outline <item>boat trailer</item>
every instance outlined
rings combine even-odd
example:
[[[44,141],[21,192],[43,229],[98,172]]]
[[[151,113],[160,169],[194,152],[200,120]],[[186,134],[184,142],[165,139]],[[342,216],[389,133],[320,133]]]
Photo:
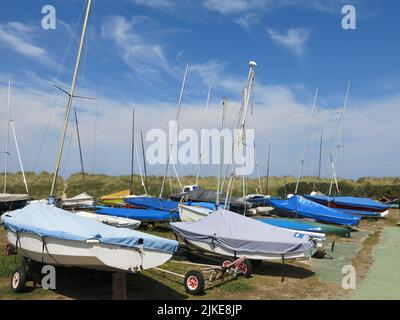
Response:
[[[201,266],[200,270],[190,270],[184,275],[160,268],[155,268],[153,269],[183,279],[183,284],[187,293],[194,295],[202,295],[207,284],[211,284],[218,281],[221,281],[228,278],[235,279],[240,276],[250,277],[251,273],[251,263],[244,257],[236,259],[227,257],[222,259],[220,265],[211,265],[181,261],[172,260],[169,262],[176,263],[197,266]]]

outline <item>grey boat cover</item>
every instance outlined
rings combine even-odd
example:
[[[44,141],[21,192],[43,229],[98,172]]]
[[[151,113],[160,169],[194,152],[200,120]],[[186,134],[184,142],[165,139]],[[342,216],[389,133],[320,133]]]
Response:
[[[21,201],[28,200],[29,196],[28,194],[16,194],[0,193],[0,202],[6,202]]]
[[[316,246],[311,237],[300,232],[295,232],[272,226],[227,210],[219,209],[202,220],[195,222],[178,222],[170,224],[175,233],[188,240],[197,241],[214,245],[217,244],[227,250],[252,254],[258,253],[265,254],[273,254],[284,255],[290,253],[298,253],[305,252]]]

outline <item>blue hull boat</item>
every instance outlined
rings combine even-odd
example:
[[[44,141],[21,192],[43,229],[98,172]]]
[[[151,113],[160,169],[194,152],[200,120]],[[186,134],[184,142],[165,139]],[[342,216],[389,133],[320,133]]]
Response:
[[[171,212],[160,210],[143,209],[121,208],[103,208],[96,210],[96,213],[111,216],[120,217],[138,220],[142,222],[162,222],[179,221],[179,212]]]
[[[324,206],[309,200],[299,195],[296,195],[291,198],[283,200],[269,200],[270,203],[274,208],[276,212],[286,216],[295,217],[311,218],[325,223],[331,223],[350,227],[358,225],[361,219],[361,217],[341,212]]]

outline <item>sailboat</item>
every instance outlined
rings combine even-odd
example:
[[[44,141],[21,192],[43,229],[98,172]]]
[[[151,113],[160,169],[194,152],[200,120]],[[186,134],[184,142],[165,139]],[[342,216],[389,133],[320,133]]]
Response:
[[[91,0],[87,0],[86,12],[72,82],[61,139],[58,152],[50,196],[48,203],[40,202],[33,202],[21,209],[2,215],[2,222],[7,232],[7,238],[10,246],[14,246],[25,258],[40,263],[45,263],[58,266],[71,266],[115,272],[135,272],[159,266],[170,259],[178,247],[178,242],[150,235],[129,229],[112,227],[77,215],[59,208],[55,207],[55,190],[63,149],[75,88],[91,5]],[[26,273],[25,268],[20,268],[13,274],[11,283],[13,291],[21,291],[25,283]]]
[[[10,101],[11,95],[11,81],[9,81],[8,86],[8,96],[7,111],[8,115],[7,120],[7,135],[5,157],[4,184],[3,192],[0,195],[0,213],[15,210],[23,207],[27,204],[29,197],[29,192],[21,158],[17,139],[13,122],[11,115],[11,105]],[[26,191],[26,194],[13,194],[7,193],[7,175],[10,152],[9,151],[10,129],[13,135],[16,149],[24,183]]]
[[[69,198],[61,198],[61,207],[67,209],[88,208],[93,207],[94,203],[94,198],[85,191],[84,192],[73,197]],[[75,121],[77,136],[79,151],[83,186],[86,191],[87,188],[87,183],[84,168],[82,152],[80,136],[79,129],[77,113],[76,108],[74,110]]]
[[[221,150],[218,173],[216,209],[205,215],[203,208],[181,206],[181,220],[198,220],[191,222],[179,222],[171,223],[170,226],[177,236],[196,248],[219,255],[238,258],[243,257],[247,259],[258,260],[308,259],[315,253],[317,244],[315,240],[310,236],[302,233],[275,227],[219,207],[219,200],[221,181],[221,171],[223,156],[223,150]],[[241,129],[245,118],[248,104],[248,99],[250,90],[254,77],[254,68],[256,64],[253,60],[250,64],[250,68],[243,106],[243,112],[241,112]],[[224,100],[223,125],[226,109],[226,98]],[[225,208],[229,202],[229,197],[227,197],[225,203]],[[221,149],[223,148],[223,137],[221,137]]]
[[[336,147],[334,159],[331,156],[332,176],[328,196],[320,192],[313,192],[309,195],[304,195],[305,198],[316,203],[336,210],[346,214],[350,214],[366,218],[374,218],[385,217],[389,212],[389,205],[367,198],[348,196],[331,196],[332,192],[333,184],[335,184],[337,193],[340,194],[340,191],[335,170],[335,167],[338,159],[339,151],[343,139],[344,129],[344,119],[347,108],[347,106],[350,88],[350,82],[348,82],[343,108],[341,114],[340,123],[339,127],[342,129],[339,131],[338,140]]]

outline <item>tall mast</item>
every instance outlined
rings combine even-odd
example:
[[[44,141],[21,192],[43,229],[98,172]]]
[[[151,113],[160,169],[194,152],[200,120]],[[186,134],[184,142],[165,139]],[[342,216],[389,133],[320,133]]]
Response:
[[[336,167],[338,158],[339,151],[344,134],[344,120],[345,114],[347,107],[348,98],[351,84],[349,80],[347,87],[343,109],[341,115],[339,131],[338,138],[338,142],[336,146],[334,162],[333,161],[334,167]],[[330,185],[329,191],[329,195],[331,195],[333,184],[335,181],[337,185],[337,180],[335,172],[333,172]]]
[[[317,181],[319,182],[321,178],[321,171],[322,159],[322,155],[323,137],[323,132],[321,129],[320,139],[319,156],[318,169],[316,177],[314,180],[313,189],[314,192],[316,188],[316,186]]]
[[[79,150],[81,169],[82,179],[84,187],[84,191],[87,192],[87,183],[84,168],[83,158],[81,144],[79,128],[78,119],[76,108],[74,108],[74,112],[76,128],[77,136]]]
[[[319,87],[317,87],[316,90],[313,103],[311,117],[308,129],[307,128],[306,140],[301,160],[300,165],[299,172],[296,184],[295,193],[297,195],[298,191],[300,180],[303,175],[304,163],[306,154],[308,149],[309,139],[311,131],[312,123],[315,112],[317,106],[317,102],[319,91]]]
[[[206,105],[204,118],[203,121],[203,129],[205,129],[206,125],[208,112],[210,100],[211,90],[211,85],[209,85],[208,93],[207,97],[207,101]],[[199,159],[197,171],[196,178],[196,185],[199,185],[200,167],[201,169],[202,162],[201,164],[202,158],[202,147],[201,145],[199,155]]]
[[[269,182],[270,166],[270,162],[271,146],[271,142],[269,142],[268,149],[268,157],[267,170],[266,187],[266,191],[265,195],[268,195],[269,187]]]
[[[142,153],[144,169],[145,179],[145,188],[147,194],[148,187],[147,170],[146,162],[145,151],[144,146],[143,135],[142,131],[140,131],[141,139]]]
[[[27,194],[29,194],[29,191],[25,174],[21,157],[18,143],[17,139],[13,122],[12,118],[10,121],[11,132],[12,131],[16,148],[18,158],[20,166],[24,184]]]
[[[82,51],[85,39],[86,31],[90,12],[91,4],[91,0],[87,0],[87,7],[83,27],[75,66],[71,87],[69,94],[67,107],[61,139],[60,143],[56,162],[54,175],[52,183],[50,195],[49,199],[49,203],[53,204],[55,199],[55,191],[62,155],[65,139],[67,128],[68,122],[70,115],[73,100],[80,63]]]
[[[144,190],[146,195],[148,194],[145,182],[143,178],[142,170],[140,162],[139,154],[138,153],[137,144],[135,143],[134,145],[137,159],[139,170],[140,175],[141,179],[141,184]]]
[[[221,134],[220,139],[220,159],[218,169],[217,189],[216,206],[218,207],[220,203],[221,184],[222,166],[223,161],[224,157],[224,139],[223,134]],[[224,97],[223,100],[222,124],[222,126],[221,127],[223,131],[225,126],[225,122],[227,103],[227,97]]]
[[[238,139],[237,143],[241,142],[241,146],[243,147],[243,141],[245,125],[249,103],[250,94],[253,87],[254,77],[255,79],[255,73],[254,69],[257,65],[255,61],[250,61],[249,64],[250,68],[247,80],[246,89],[245,87],[243,101],[239,116],[238,125],[238,132],[237,139]],[[236,167],[235,164],[235,157],[233,163],[231,166],[230,178],[228,183],[227,190],[227,194],[225,202],[225,207],[229,206],[229,200],[231,196],[231,191],[233,183],[234,173]],[[237,149],[234,153],[234,157],[236,152],[240,152]],[[233,146],[235,145],[236,141],[234,141]],[[238,140],[242,139],[242,141]]]
[[[11,81],[9,80],[8,86],[7,115],[7,138],[6,142],[5,161],[4,180],[4,187],[3,192],[6,193],[7,187],[7,175],[9,159],[9,145],[10,125],[11,114],[10,103],[10,99],[11,85]]]
[[[187,64],[186,67],[182,84],[178,101],[178,105],[176,117],[176,122],[178,122],[180,114],[183,98],[189,68],[189,64]],[[161,187],[159,198],[162,198],[163,194],[164,186],[165,182],[168,172],[170,163],[171,151],[171,145],[168,152],[168,154],[167,161]],[[172,137],[172,141],[176,140],[175,139],[175,135],[178,133],[174,132],[174,136]]]
[[[135,113],[133,108],[132,110],[132,128],[131,147],[131,192],[132,192],[134,184],[133,185],[134,179],[134,151],[135,143],[134,139],[135,127],[134,123],[135,121]]]

